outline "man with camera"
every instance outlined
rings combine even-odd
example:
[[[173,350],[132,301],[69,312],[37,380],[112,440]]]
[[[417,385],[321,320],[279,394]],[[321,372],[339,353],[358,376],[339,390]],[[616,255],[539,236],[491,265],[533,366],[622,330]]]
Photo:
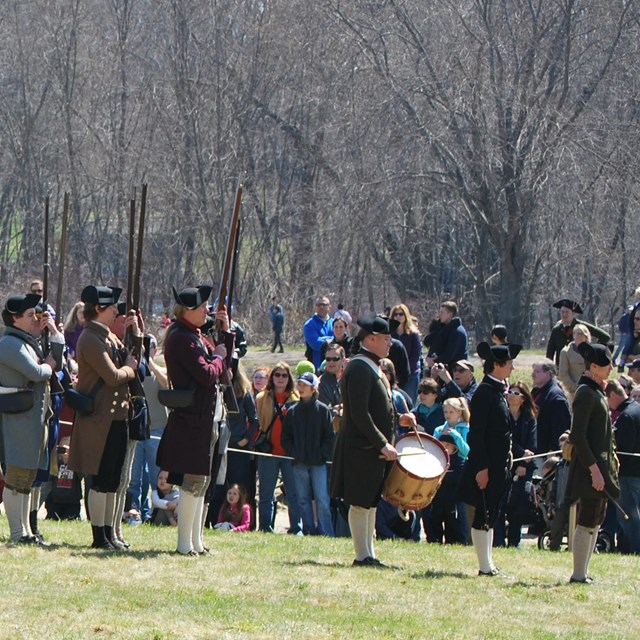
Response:
[[[441,391],[441,401],[449,398],[464,397],[469,403],[478,386],[477,382],[474,376],[474,365],[468,360],[464,359],[456,362],[453,366],[452,376],[445,365],[441,363],[436,363],[432,369],[432,377],[439,379],[442,386]]]

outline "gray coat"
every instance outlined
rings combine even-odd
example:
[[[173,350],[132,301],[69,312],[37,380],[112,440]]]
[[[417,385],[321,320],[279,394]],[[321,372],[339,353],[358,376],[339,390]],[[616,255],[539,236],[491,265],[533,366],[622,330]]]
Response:
[[[6,387],[29,388],[33,389],[34,401],[32,408],[26,412],[13,414],[2,414],[0,431],[2,435],[5,464],[27,469],[47,468],[48,460],[46,451],[47,425],[51,412],[49,380],[52,374],[52,368],[47,364],[39,364],[42,353],[38,344],[32,336],[14,327],[7,327],[4,335],[0,341],[0,385]]]

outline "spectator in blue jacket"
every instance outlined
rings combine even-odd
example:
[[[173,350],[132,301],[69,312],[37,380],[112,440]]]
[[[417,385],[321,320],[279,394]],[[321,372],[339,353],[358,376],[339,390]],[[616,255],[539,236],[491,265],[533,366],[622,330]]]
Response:
[[[557,449],[559,439],[563,432],[569,429],[571,425],[571,412],[567,396],[557,379],[557,367],[551,360],[543,360],[534,364],[532,368],[532,377],[534,388],[531,393],[538,408],[537,425],[537,453],[545,453]]]
[[[328,297],[321,296],[316,299],[315,306],[315,312],[305,323],[303,327],[303,333],[307,348],[306,356],[314,365],[317,372],[322,362],[322,347],[325,342],[333,340],[333,323],[334,319],[330,316],[331,303]]]

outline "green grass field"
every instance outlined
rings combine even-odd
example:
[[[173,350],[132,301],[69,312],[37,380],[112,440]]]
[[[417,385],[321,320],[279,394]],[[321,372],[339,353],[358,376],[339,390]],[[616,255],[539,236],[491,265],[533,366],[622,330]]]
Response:
[[[90,524],[45,522],[40,527],[52,544],[48,549],[0,545],[0,573],[3,587],[0,608],[0,639],[43,638],[390,638],[507,638],[530,639],[581,638],[637,638],[640,558],[613,554],[594,556],[590,569],[597,582],[593,586],[570,585],[571,554],[540,551],[533,547],[495,550],[495,559],[508,577],[479,578],[473,548],[409,543],[385,542],[377,544],[378,555],[394,569],[354,568],[350,539],[306,538],[282,535],[206,532],[210,557],[186,558],[175,555],[176,529],[125,526],[132,552],[103,552],[89,549]],[[0,518],[0,540],[8,539],[6,518]]]

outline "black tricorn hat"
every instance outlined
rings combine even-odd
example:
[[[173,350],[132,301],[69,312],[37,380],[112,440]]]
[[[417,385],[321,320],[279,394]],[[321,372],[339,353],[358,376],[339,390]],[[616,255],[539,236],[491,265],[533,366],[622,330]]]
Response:
[[[577,314],[582,314],[583,311],[580,305],[576,302],[569,299],[561,299],[553,304],[552,306],[559,309],[563,307],[569,308],[572,311]]]
[[[208,300],[211,294],[213,287],[204,285],[190,288],[185,288],[178,292],[175,287],[172,287],[174,298],[177,304],[181,305],[189,309],[195,309]]]
[[[592,344],[588,342],[583,342],[576,347],[579,353],[584,359],[584,360],[596,365],[604,367],[612,364],[613,359],[610,351],[605,345],[597,344]]]
[[[82,290],[81,297],[81,302],[90,303],[100,306],[105,307],[117,304],[123,289],[116,287],[89,285]]]
[[[36,307],[40,301],[42,295],[38,294],[20,294],[8,298],[5,304],[5,310],[14,315],[18,315],[23,313],[29,309]]]
[[[397,322],[387,317],[374,312],[370,312],[361,316],[357,319],[357,324],[363,329],[370,334],[384,334],[388,335],[397,328],[398,324]]]
[[[521,345],[511,343],[498,345],[482,342],[477,345],[477,353],[480,358],[485,361],[491,361],[504,362],[515,359],[522,349]]]

